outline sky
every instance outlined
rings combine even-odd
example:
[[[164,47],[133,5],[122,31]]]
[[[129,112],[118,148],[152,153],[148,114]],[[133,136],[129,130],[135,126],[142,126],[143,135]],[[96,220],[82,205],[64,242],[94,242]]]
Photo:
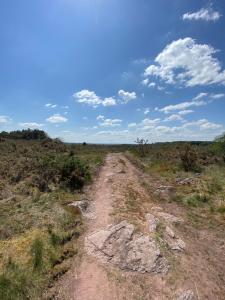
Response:
[[[31,1],[27,0],[2,0],[0,4],[0,131],[33,128],[45,130],[51,137],[58,137],[67,142],[110,143],[133,143],[138,137],[147,139],[151,142],[157,142],[183,140],[211,140],[225,131],[225,1],[181,0],[46,0]]]

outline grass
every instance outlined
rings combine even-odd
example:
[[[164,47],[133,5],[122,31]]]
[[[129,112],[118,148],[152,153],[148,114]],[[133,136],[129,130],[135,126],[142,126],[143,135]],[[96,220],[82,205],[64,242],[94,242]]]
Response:
[[[43,295],[54,282],[69,269],[71,257],[80,253],[77,238],[82,234],[83,228],[82,218],[77,211],[73,211],[67,204],[81,199],[82,193],[82,186],[91,182],[91,178],[95,177],[108,152],[126,152],[127,157],[139,168],[150,175],[153,180],[165,183],[167,185],[176,185],[177,192],[177,198],[171,199],[186,208],[191,222],[201,224],[201,212],[209,211],[207,216],[217,216],[224,219],[225,207],[225,167],[220,158],[215,159],[208,144],[199,146],[195,145],[200,165],[202,170],[195,183],[185,186],[177,186],[176,178],[196,177],[195,172],[185,172],[182,168],[179,154],[182,149],[182,144],[162,144],[150,145],[148,154],[144,157],[139,157],[135,146],[117,145],[119,146],[65,144],[55,140],[37,141],[5,140],[0,142],[0,203],[1,207],[0,214],[0,299],[8,300],[21,299],[43,299]],[[116,217],[127,220],[138,225],[139,220],[144,220],[148,200],[135,190],[135,186],[128,186],[124,198],[115,209]],[[121,164],[125,169],[125,161],[121,160]],[[79,179],[79,185],[73,183]],[[161,237],[159,231],[156,239]]]
[[[83,225],[82,218],[78,212],[73,210],[68,204],[79,199],[82,195],[82,186],[89,183],[98,171],[109,148],[102,146],[64,144],[59,141],[50,140],[46,141],[5,140],[0,142],[1,159],[0,164],[0,203],[1,207],[0,214],[0,299],[8,300],[21,299],[42,299],[44,293],[48,290],[48,286],[68,270],[71,257],[79,253],[79,249],[77,245],[77,239],[83,231]]]
[[[174,186],[176,190],[176,195],[168,201],[175,201],[189,209],[194,209],[200,213],[208,211],[211,215],[211,217],[217,214],[222,214],[225,206],[225,167],[222,155],[215,154],[213,150],[213,145],[208,143],[193,143],[189,145],[190,153],[195,153],[194,157],[198,166],[195,171],[187,171],[184,167],[185,152],[187,148],[187,144],[178,142],[176,143],[161,143],[150,145],[148,153],[143,157],[139,155],[138,151],[134,147],[130,152],[126,154],[127,158],[143,171],[150,175],[152,186],[162,185],[167,185]],[[176,180],[180,180],[192,177],[193,181],[191,184],[183,185],[178,185]],[[150,192],[154,192],[151,187]],[[155,198],[155,202],[160,200]]]

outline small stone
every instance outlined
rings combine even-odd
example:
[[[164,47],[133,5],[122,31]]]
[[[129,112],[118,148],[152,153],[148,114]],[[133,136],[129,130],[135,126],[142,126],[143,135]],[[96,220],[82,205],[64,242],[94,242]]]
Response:
[[[171,249],[171,250],[182,251],[185,249],[186,245],[184,241],[181,239],[179,238],[171,241],[167,241],[168,244]]]
[[[185,290],[187,291],[183,291],[178,294],[177,300],[195,300],[194,294],[193,291],[189,290]]]
[[[163,212],[159,212],[158,211],[157,216],[163,218],[165,222],[169,223],[170,224],[175,224],[182,223],[183,221],[182,219],[170,214]]]
[[[176,178],[176,183],[179,185],[190,185],[195,183],[196,182],[196,178],[189,178],[181,179],[183,178],[178,178],[177,180]]]
[[[171,198],[174,194],[175,192],[175,188],[172,186],[160,186],[155,190],[154,194],[157,196],[158,196],[163,199],[167,199]]]
[[[175,234],[173,230],[168,226],[166,226],[166,230],[167,236],[168,234],[171,238],[175,238]]]
[[[148,223],[148,227],[150,232],[155,232],[159,223],[159,220],[153,215],[149,213],[147,214],[145,215],[147,216],[145,216]]]
[[[88,200],[83,200],[79,201],[76,201],[68,205],[70,206],[78,209],[81,214],[85,217],[89,219],[94,219],[96,217],[95,214],[95,213],[90,201]]]

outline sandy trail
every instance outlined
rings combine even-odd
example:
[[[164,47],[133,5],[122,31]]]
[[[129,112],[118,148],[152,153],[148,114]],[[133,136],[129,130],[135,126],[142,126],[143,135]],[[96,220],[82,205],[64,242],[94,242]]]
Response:
[[[86,237],[97,230],[102,229],[113,223],[110,215],[113,210],[113,205],[114,199],[119,199],[126,188],[128,183],[137,182],[138,180],[137,176],[138,172],[134,166],[121,154],[108,154],[104,164],[96,181],[92,187],[91,192],[92,194],[88,196],[93,200],[96,218],[88,221],[88,228],[85,234]],[[85,300],[122,299],[121,291],[118,291],[113,281],[108,278],[106,266],[101,265],[96,259],[84,253],[79,269],[70,284],[70,295],[68,299]]]
[[[103,264],[96,258],[87,254],[84,246],[84,251],[79,262],[77,257],[72,268],[62,279],[56,300],[121,300],[130,299],[135,300],[139,299],[146,300],[164,300],[179,299],[175,295],[178,291],[193,290],[195,298],[181,298],[194,300],[198,299],[219,300],[224,299],[224,230],[212,229],[197,229],[187,222],[181,226],[175,228],[176,233],[186,242],[187,248],[184,253],[168,253],[171,265],[169,273],[165,276],[124,271],[113,267],[109,264]],[[145,213],[151,211],[152,206],[156,205],[152,196],[143,184],[145,174],[138,170],[123,154],[113,153],[106,156],[104,165],[95,181],[90,187],[86,194],[93,204],[95,218],[86,220],[87,229],[80,242],[93,233],[106,227],[111,224],[116,224],[122,220],[127,220],[137,226],[146,234],[145,219]],[[162,201],[156,204],[162,207],[164,211],[180,217],[187,218],[184,208],[171,201]],[[155,188],[162,184],[159,182],[154,183],[154,178],[147,176],[147,186],[156,184]]]
[[[118,164],[119,155],[115,155],[110,154],[106,158],[105,164],[101,170],[97,181],[94,186],[93,201],[95,212],[96,218],[89,222],[88,231],[87,229],[86,236],[97,230],[104,228],[111,223],[110,214],[112,211],[113,193],[112,188],[111,181],[116,179],[116,175],[119,167]],[[83,256],[80,268],[78,272],[78,277],[77,282],[74,287],[73,299],[79,300],[110,299],[116,299],[115,292],[114,288],[111,286],[106,273],[102,266],[93,258],[86,255]]]

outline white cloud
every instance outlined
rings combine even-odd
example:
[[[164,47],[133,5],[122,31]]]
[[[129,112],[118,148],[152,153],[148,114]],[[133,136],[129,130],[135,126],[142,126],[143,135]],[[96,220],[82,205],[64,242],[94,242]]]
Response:
[[[212,130],[221,129],[224,127],[220,124],[215,123],[211,122],[210,122],[206,119],[200,119],[200,120],[188,122],[183,125],[184,128],[191,127],[196,127],[196,126],[200,128],[200,130]]]
[[[193,20],[198,21],[196,20],[211,21],[218,21],[221,16],[221,15],[218,11],[214,11],[211,7],[207,8],[201,8],[199,11],[191,13],[189,12],[184,14],[183,16],[183,20]]]
[[[123,103],[127,103],[132,100],[136,99],[137,97],[135,92],[130,92],[122,90],[119,90],[118,93],[119,97],[123,100]]]
[[[156,83],[154,82],[150,82],[148,78],[145,79],[141,81],[143,82],[140,82],[144,85],[152,88],[156,86]]]
[[[116,127],[121,126],[122,119],[121,121],[121,119],[103,119],[101,123],[99,123],[99,126],[108,127]]]
[[[142,79],[142,84],[146,86],[148,85],[149,81],[149,79],[147,78],[143,80]]]
[[[66,117],[62,116],[59,114],[54,114],[54,115],[49,117],[49,118],[46,119],[47,122],[54,123],[63,123],[68,121],[68,119]]]
[[[1,115],[0,118],[0,125],[6,125],[4,124],[10,123],[11,119],[7,116]]]
[[[194,99],[195,100],[203,99],[202,98],[207,96],[209,94],[207,93],[201,92],[203,93],[199,93]]]
[[[133,128],[137,126],[137,123],[129,123],[128,126],[128,128]]]
[[[205,44],[197,44],[194,39],[189,37],[177,40],[166,46],[162,52],[155,58],[155,65],[151,65],[147,67],[144,74],[146,77],[153,76],[159,77],[162,80],[169,84],[173,84],[178,83],[187,86],[218,84],[225,84],[225,71],[222,70],[221,63],[213,56],[217,51],[212,46]]]
[[[144,111],[144,114],[147,115],[150,111],[149,107],[148,109],[147,107]]]
[[[56,108],[57,106],[57,104],[54,104],[49,103],[45,104],[45,107],[52,108]]]
[[[181,121],[184,119],[178,114],[173,114],[171,115],[164,120],[165,121],[170,121],[168,122],[173,121]]]
[[[120,100],[116,100],[114,97],[110,97],[102,98],[99,96],[93,91],[85,90],[81,90],[81,91],[74,93],[73,96],[77,102],[82,103],[84,103],[96,108],[97,107],[100,105],[107,106],[114,106],[118,104]],[[122,103],[126,103],[130,101],[131,100],[136,99],[136,93],[134,92],[128,92],[123,90],[119,90],[118,93],[119,96]]]
[[[158,108],[155,110],[162,112],[166,113],[166,114],[179,110],[183,110],[183,111],[190,107],[196,106],[196,107],[205,105],[208,103],[204,101],[196,101],[192,100],[194,101],[190,101],[179,103],[180,104],[170,105],[166,106],[160,109]]]
[[[148,85],[148,87],[155,87],[156,85],[156,83],[154,82],[150,82]]]
[[[178,114],[183,116],[184,115],[185,115],[195,112],[192,110],[182,110],[178,112]]]
[[[19,123],[19,127],[20,126],[24,128],[37,129],[38,129],[44,126],[44,124],[42,124],[34,122],[27,122],[23,123]]]
[[[225,94],[223,93],[217,93],[219,94],[214,94],[210,95],[210,98],[215,99],[219,99],[225,97]]]
[[[73,96],[79,103],[84,103],[94,107],[96,107],[101,104],[102,104],[102,99],[98,96],[97,96],[95,92],[87,90],[81,90],[81,91],[74,93]]]
[[[104,116],[103,115],[99,115],[95,118],[98,120],[104,120]]]
[[[160,120],[159,118],[153,119],[146,118],[142,120],[141,123],[138,124],[139,127],[143,130],[148,130],[154,128],[156,125],[157,124],[161,121]]]
[[[109,98],[105,98],[102,102],[102,105],[105,106],[112,106],[117,104],[115,99],[112,97],[107,97]]]

